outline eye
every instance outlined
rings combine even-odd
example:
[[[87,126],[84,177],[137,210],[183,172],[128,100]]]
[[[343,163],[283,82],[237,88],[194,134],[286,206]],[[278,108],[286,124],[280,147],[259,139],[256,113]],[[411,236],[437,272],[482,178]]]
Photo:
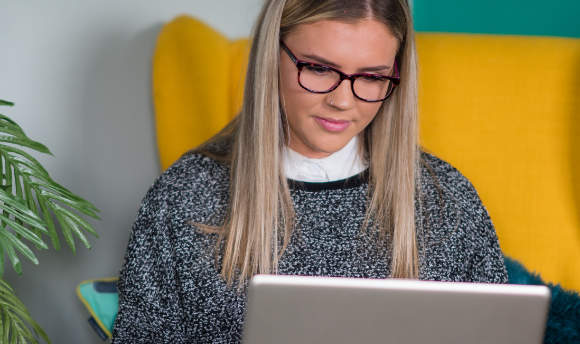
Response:
[[[308,72],[311,72],[320,75],[325,75],[331,72],[331,70],[327,67],[320,65],[312,64],[310,65],[306,65],[305,68]]]

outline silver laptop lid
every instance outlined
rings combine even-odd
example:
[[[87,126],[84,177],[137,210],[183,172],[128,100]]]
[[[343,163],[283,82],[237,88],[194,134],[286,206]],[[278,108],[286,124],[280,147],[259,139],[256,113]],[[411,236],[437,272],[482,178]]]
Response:
[[[396,279],[372,279],[292,276],[258,275],[252,279],[248,293],[248,310],[244,327],[243,344],[287,344],[306,343],[329,344],[355,343],[438,344],[468,343],[519,344],[542,343],[550,297],[549,289],[544,286],[506,285],[471,283],[432,282]]]

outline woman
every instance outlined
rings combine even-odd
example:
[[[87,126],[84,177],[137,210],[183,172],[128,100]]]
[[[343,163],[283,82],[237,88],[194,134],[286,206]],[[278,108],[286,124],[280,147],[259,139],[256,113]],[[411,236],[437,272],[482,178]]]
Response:
[[[456,169],[434,156],[423,152],[418,145],[416,55],[411,17],[407,0],[270,0],[265,3],[254,32],[242,111],[223,131],[198,148],[184,155],[158,179],[145,197],[133,228],[119,285],[120,307],[112,343],[234,343],[240,340],[246,303],[244,286],[255,273],[267,273],[380,278],[394,277],[452,281],[506,282],[507,278],[493,225],[474,188]]]

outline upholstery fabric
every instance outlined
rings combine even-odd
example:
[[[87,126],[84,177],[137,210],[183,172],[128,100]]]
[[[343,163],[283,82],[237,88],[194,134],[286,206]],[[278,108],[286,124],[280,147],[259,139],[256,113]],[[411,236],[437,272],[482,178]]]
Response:
[[[79,284],[76,289],[77,296],[88,310],[90,314],[89,322],[100,337],[104,340],[111,337],[113,325],[117,315],[118,307],[118,302],[117,277],[111,277],[84,281]]]
[[[224,127],[239,109],[242,97],[244,68],[247,64],[248,46],[247,39],[231,41],[202,22],[186,16],[180,16],[164,26],[158,37],[154,58],[153,73],[153,92],[156,121],[157,140],[161,164],[164,170],[184,152],[200,144]]]
[[[530,272],[522,265],[518,262],[508,257],[504,257],[504,259],[509,278],[509,283],[514,284],[539,285],[546,285],[550,288],[551,296],[550,308],[544,338],[544,344],[553,344],[580,343],[580,295],[573,291],[563,289],[560,285],[556,285],[549,283],[545,283],[539,275]]]

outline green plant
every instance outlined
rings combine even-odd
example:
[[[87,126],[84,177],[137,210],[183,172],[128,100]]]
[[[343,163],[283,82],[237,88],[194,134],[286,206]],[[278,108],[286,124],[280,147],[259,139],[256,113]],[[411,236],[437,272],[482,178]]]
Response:
[[[20,255],[38,265],[38,260],[32,248],[39,249],[48,249],[45,239],[49,237],[55,249],[60,250],[59,231],[72,252],[76,252],[75,237],[83,243],[85,247],[91,248],[85,233],[89,233],[97,237],[97,233],[81,215],[98,219],[98,209],[89,202],[77,196],[53,180],[43,166],[31,155],[22,149],[25,148],[52,155],[46,146],[27,137],[19,125],[5,115],[0,114],[0,291],[0,343],[37,343],[41,340],[50,343],[46,334],[32,318],[24,305],[16,296],[13,289],[3,280],[5,256],[7,256],[13,268],[18,274],[22,273]],[[11,102],[0,100],[0,106],[14,106]]]

